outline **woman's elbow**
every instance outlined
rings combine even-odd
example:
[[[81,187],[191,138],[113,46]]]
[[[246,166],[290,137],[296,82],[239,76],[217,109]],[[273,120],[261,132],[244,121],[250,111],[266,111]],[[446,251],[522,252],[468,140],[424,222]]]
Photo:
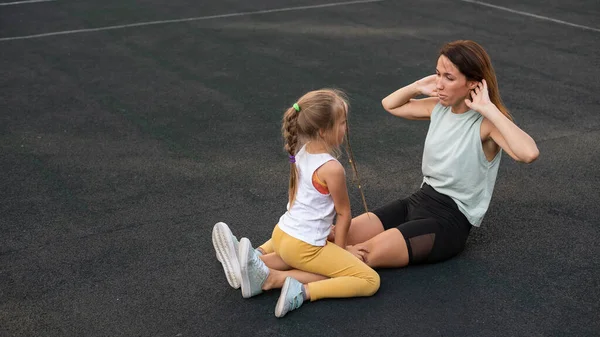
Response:
[[[386,100],[386,98],[383,98],[381,102],[382,106],[386,111],[390,112],[390,110],[392,107],[391,108],[389,104]]]
[[[534,162],[539,156],[539,151],[536,147],[530,151],[522,158],[522,162],[529,164],[530,163]]]

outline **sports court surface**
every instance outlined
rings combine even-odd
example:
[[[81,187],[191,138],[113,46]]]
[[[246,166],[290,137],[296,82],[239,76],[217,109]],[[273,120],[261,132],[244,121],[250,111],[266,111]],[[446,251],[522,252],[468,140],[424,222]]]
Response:
[[[0,0],[0,325],[0,336],[600,336],[600,169],[600,56],[600,6],[596,0],[488,0],[484,3],[462,0],[325,2],[313,0],[211,1],[60,0],[31,2]],[[382,286],[376,295],[369,298],[318,301],[278,319],[272,314],[279,292],[274,291],[246,300],[229,287],[212,248],[210,230],[217,221],[227,222],[238,236],[247,236],[257,245],[267,238],[285,208],[288,164],[280,135],[281,113],[306,91],[331,86],[343,89],[351,96],[350,139],[370,208],[416,191],[421,181],[421,156],[428,123],[396,119],[381,108],[380,99],[398,88],[434,72],[438,49],[447,41],[471,38],[487,48],[496,69],[503,99],[519,125],[537,141],[541,157],[531,165],[517,164],[504,153],[492,204],[482,226],[473,230],[463,254],[441,264],[380,271]],[[354,216],[363,212],[357,188],[349,181]]]

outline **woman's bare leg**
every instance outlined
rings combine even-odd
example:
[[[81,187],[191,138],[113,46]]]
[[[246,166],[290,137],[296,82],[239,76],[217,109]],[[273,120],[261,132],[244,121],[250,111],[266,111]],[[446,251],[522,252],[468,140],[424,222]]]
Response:
[[[370,213],[364,213],[352,219],[347,238],[347,245],[353,245],[364,242],[385,231],[383,225],[377,216],[373,213],[369,212]]]
[[[347,243],[361,249],[365,252],[365,263],[373,268],[393,268],[408,266],[409,259],[408,250],[405,239],[400,231],[395,228],[384,230],[384,226],[377,216],[373,213],[364,213],[352,219],[348,234]],[[327,239],[332,242],[335,237],[334,230]]]
[[[409,260],[408,248],[405,240],[401,232],[396,227],[383,232],[364,242],[355,245],[356,248],[362,249],[365,253],[365,263],[373,268],[395,268],[408,266]]]

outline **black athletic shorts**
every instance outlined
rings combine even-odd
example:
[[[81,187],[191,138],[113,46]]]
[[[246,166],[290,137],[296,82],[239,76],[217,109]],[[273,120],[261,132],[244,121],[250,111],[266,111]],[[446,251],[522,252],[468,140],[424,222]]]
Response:
[[[409,259],[409,264],[434,263],[451,258],[463,250],[472,225],[458,208],[455,202],[449,197],[439,193],[429,185],[423,184],[420,190],[407,198],[394,201],[373,211],[382,223],[385,229],[397,228],[405,238],[408,249]]]

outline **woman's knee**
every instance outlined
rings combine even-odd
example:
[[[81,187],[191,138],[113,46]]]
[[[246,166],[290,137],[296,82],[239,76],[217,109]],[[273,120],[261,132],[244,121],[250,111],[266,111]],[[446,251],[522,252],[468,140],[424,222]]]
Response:
[[[373,213],[369,212],[370,213],[364,213],[352,219],[348,234],[347,240],[349,245],[351,245],[367,241],[368,240],[383,232],[384,228],[379,218]]]
[[[396,229],[390,229],[378,235],[364,243],[357,245],[360,248],[364,248],[365,256],[365,263],[372,268],[388,268],[403,267],[409,264],[409,256],[407,244],[401,232]]]

